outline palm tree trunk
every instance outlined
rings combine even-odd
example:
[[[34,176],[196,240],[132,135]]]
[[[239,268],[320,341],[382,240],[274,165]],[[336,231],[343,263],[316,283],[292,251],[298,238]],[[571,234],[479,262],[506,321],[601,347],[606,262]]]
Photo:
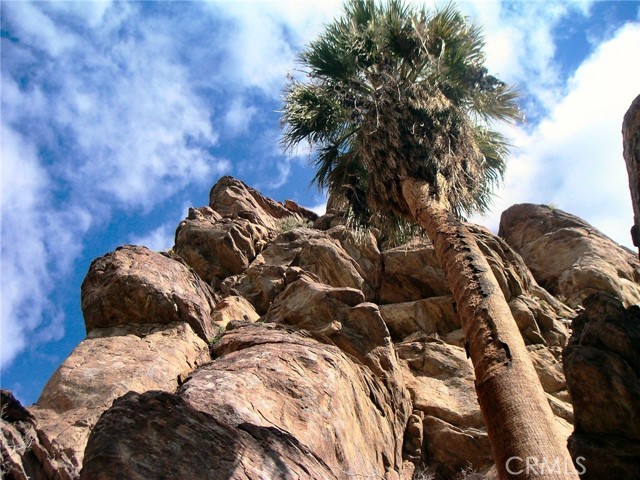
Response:
[[[562,480],[577,479],[566,445],[556,429],[555,420],[518,328],[503,294],[488,263],[468,229],[434,199],[427,183],[407,178],[402,184],[403,195],[415,219],[426,231],[432,241],[455,300],[475,372],[477,396],[485,421],[494,459],[501,479],[555,479]]]

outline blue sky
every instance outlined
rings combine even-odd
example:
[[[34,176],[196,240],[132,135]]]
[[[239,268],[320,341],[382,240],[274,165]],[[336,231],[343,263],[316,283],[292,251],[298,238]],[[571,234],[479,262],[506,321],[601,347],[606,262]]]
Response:
[[[280,98],[288,71],[296,73],[295,54],[341,10],[339,1],[284,2],[24,2],[2,1],[1,92],[1,289],[0,362],[2,388],[10,388],[26,403],[33,403],[53,371],[85,336],[80,306],[80,285],[92,259],[128,242],[160,249],[171,247],[175,228],[190,206],[206,205],[210,188],[221,175],[232,174],[277,200],[292,199],[305,206],[322,210],[325,199],[322,192],[307,187],[313,173],[307,163],[308,151],[295,156],[283,154],[278,143]],[[527,123],[505,129],[515,146],[504,186],[498,193],[493,213],[476,221],[496,230],[501,211],[517,202],[550,203],[584,218],[619,242],[627,245],[632,216],[619,132],[623,114],[640,90],[640,2],[505,2],[477,1],[458,4],[486,30],[488,67],[501,78],[520,86]]]

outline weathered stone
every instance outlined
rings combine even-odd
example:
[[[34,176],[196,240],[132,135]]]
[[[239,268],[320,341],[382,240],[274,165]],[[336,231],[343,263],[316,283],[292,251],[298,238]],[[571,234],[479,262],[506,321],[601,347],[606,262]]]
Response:
[[[631,237],[635,246],[640,247],[640,95],[634,99],[624,117],[622,126],[623,144],[623,154],[629,178],[629,184],[634,214],[634,225],[631,231]]]
[[[339,241],[329,237],[326,233],[306,228],[297,228],[281,234],[260,253],[243,275],[229,278],[222,283],[222,292],[237,293],[243,296],[253,304],[259,314],[264,314],[275,298],[285,288],[284,273],[291,267],[297,267],[317,276],[320,281],[332,286],[356,288],[365,292],[366,298],[370,300],[375,297],[375,292],[363,277],[368,275],[363,269],[342,247]]]
[[[50,448],[50,443],[45,433],[37,428],[37,422],[35,418],[9,391],[0,390],[1,417],[0,422],[0,471],[3,477],[9,480],[46,480],[50,479],[69,480],[75,477],[77,470],[64,453]]]
[[[103,480],[114,479],[145,480],[162,478],[216,480],[290,479],[297,478],[326,480],[339,479],[316,454],[286,432],[272,425],[256,424],[245,422],[235,425],[228,425],[208,414],[194,408],[177,395],[154,391],[141,394],[131,392],[120,398],[102,416],[92,433],[87,446],[85,462],[80,476],[80,480]]]
[[[414,408],[432,416],[437,417],[447,422],[458,426],[478,428],[483,427],[484,423],[475,392],[473,367],[467,358],[464,349],[443,343],[437,340],[428,338],[422,341],[404,342],[396,346],[399,358],[409,367],[405,372],[405,382],[411,394]]]
[[[175,253],[182,257],[196,272],[206,282],[214,284],[229,276],[241,273],[246,269],[266,243],[276,233],[264,227],[253,223],[241,218],[234,219],[222,218],[208,206],[200,209],[190,209],[188,217],[180,223],[176,232]]]
[[[554,394],[561,390],[566,388],[566,383],[562,366],[562,363],[555,358],[548,349],[541,345],[530,345],[528,348],[535,369],[541,382],[543,388],[547,393]]]
[[[423,426],[424,418],[424,413],[419,410],[414,410],[407,422],[407,426],[405,431],[404,444],[404,457],[412,462],[412,463],[417,464],[422,461],[424,434],[424,430]]]
[[[167,324],[177,322],[187,322],[197,334],[206,341],[216,335],[211,316],[215,303],[209,288],[199,277],[185,265],[167,256],[153,252],[145,247],[131,246],[124,246],[93,261],[81,289],[82,308],[87,332],[91,333],[92,329],[133,324]]]
[[[585,478],[599,478],[596,472],[602,472],[610,463],[630,475],[640,471],[640,457],[638,447],[640,443],[640,422],[633,420],[640,418],[640,309],[637,305],[625,309],[618,298],[598,293],[584,301],[585,310],[573,321],[574,332],[563,356],[567,384],[573,400],[575,430],[570,440],[570,450],[574,459],[580,456],[587,458],[587,471]],[[626,446],[618,448],[624,441]],[[620,478],[634,478],[624,475]]]
[[[376,292],[380,289],[382,270],[382,259],[376,238],[371,232],[356,233],[342,225],[330,229],[327,233],[330,237],[340,242],[341,246],[351,257],[356,263],[358,272],[372,290]],[[371,294],[367,298],[371,301]]]
[[[306,218],[313,222],[317,219],[317,215],[307,210],[297,206],[291,209],[269,198],[263,196],[258,192],[237,179],[227,176],[222,178],[213,186],[209,198],[209,206],[222,216],[239,217],[245,218],[252,223],[275,230],[279,227],[277,220],[293,216],[301,219]],[[293,202],[289,202],[290,207]]]
[[[445,298],[450,298],[450,292],[432,246],[428,240],[417,239],[408,244],[383,252],[383,278],[380,289],[379,296],[381,304],[390,304],[388,309],[383,306],[382,310],[390,319],[390,328],[398,339],[411,332],[411,328],[417,327],[429,334],[434,332],[444,336],[455,330],[460,323],[454,308],[447,308]],[[549,345],[565,345],[568,333],[565,323],[574,315],[571,310],[539,287],[520,256],[503,241],[484,228],[474,225],[469,225],[485,255],[511,308],[526,343],[545,343]],[[426,302],[424,298],[443,297],[441,301]],[[411,308],[416,308],[415,317],[407,316]],[[437,311],[424,311],[424,307],[437,307]],[[395,306],[403,303],[403,307]]]
[[[321,216],[314,222],[313,227],[314,229],[323,230],[328,230],[334,227],[341,225],[345,225],[346,221],[344,214],[344,211],[328,210],[325,214]]]
[[[44,431],[55,449],[65,453],[77,468],[81,467],[84,450],[89,433],[102,413],[110,406],[113,400],[129,391],[164,390],[173,392],[197,366],[210,360],[207,344],[196,335],[188,324],[182,323],[164,326],[121,326],[92,330],[87,338],[80,343],[49,380],[36,404],[30,409],[38,422],[38,427]]]
[[[473,370],[464,350],[466,341],[442,271],[428,240],[418,238],[406,245],[380,252],[376,235],[356,233],[344,226],[344,216],[335,210],[315,222],[321,230],[295,226],[316,217],[292,202],[276,203],[228,176],[211,189],[211,207],[193,208],[177,232],[175,255],[154,253],[141,247],[124,247],[95,261],[82,288],[88,335],[56,373],[32,412],[42,453],[37,461],[53,471],[61,464],[76,477],[90,430],[98,421],[87,446],[83,478],[295,478],[342,479],[368,476],[390,480],[407,480],[425,466],[449,479],[468,467],[483,473],[495,471],[476,395]],[[503,240],[481,227],[470,225],[522,332],[562,436],[571,435],[573,414],[567,383],[578,394],[572,450],[590,456],[590,469],[603,477],[606,456],[621,479],[630,474],[640,442],[633,419],[639,416],[636,384],[640,362],[637,323],[609,319],[640,316],[640,308],[624,310],[622,306],[590,307],[574,325],[576,337],[567,352],[578,372],[565,383],[559,357],[575,312],[539,285],[520,255]],[[563,252],[593,274],[612,258],[603,256],[609,243],[594,249],[583,225],[579,246],[589,253]],[[622,267],[616,285],[610,270],[602,274],[628,304],[636,287],[633,276]],[[1,424],[5,439],[22,446],[31,434],[6,422]]]
[[[423,457],[429,460],[429,465],[445,478],[451,478],[455,473],[468,466],[475,471],[487,471],[492,465],[491,455],[483,417],[478,404],[475,389],[473,367],[463,348],[445,343],[437,338],[421,334],[421,338],[402,342],[396,345],[397,354],[404,366],[404,381],[411,394],[413,408],[425,415],[424,434],[426,449]],[[548,349],[541,345],[529,346],[541,380],[554,394],[564,386],[562,376],[555,376],[557,363],[553,355],[543,353]],[[558,432],[566,439],[571,433],[572,410],[570,405],[550,394],[548,400],[554,413]],[[429,429],[429,421],[435,432]]]
[[[399,341],[416,332],[422,332],[426,334],[436,334],[444,336],[460,328],[460,321],[455,309],[453,300],[451,296],[440,296],[409,302],[381,305],[380,312],[394,340]]]
[[[260,317],[251,303],[241,296],[234,296],[233,295],[224,298],[218,302],[213,313],[213,320],[216,326],[223,330],[230,321],[237,320],[251,322],[257,321]]]
[[[440,264],[435,255],[434,250],[429,240],[416,240],[405,245],[388,250],[382,252],[383,273],[379,296],[380,304],[408,302],[435,296],[451,295]]]
[[[254,307],[257,313],[261,315],[266,313],[276,296],[282,292],[286,286],[284,277],[287,267],[279,265],[254,264],[241,275],[227,278],[221,285],[221,290],[226,294],[236,295],[241,296],[250,302]]]
[[[356,289],[332,287],[303,277],[291,283],[275,301],[265,317],[265,321],[295,326],[326,338],[359,361],[366,365],[377,375],[384,376],[385,372],[393,374],[397,363],[389,332],[376,305],[371,303],[363,303],[365,299],[361,291]]]
[[[502,214],[499,233],[523,258],[540,285],[553,294],[560,297],[568,306],[575,307],[581,304],[585,298],[594,293],[601,292],[615,296],[628,306],[640,302],[640,263],[636,255],[617,244],[584,221],[560,210],[541,205],[519,204],[511,207]]]
[[[478,469],[482,466],[492,465],[491,449],[486,431],[481,429],[469,428],[462,429],[433,416],[426,416],[424,421],[426,455],[436,467],[436,472],[444,478],[452,478],[471,465],[474,470]]]
[[[208,413],[219,421],[234,428],[250,425],[257,429],[274,429],[291,439],[326,465],[332,474],[322,478],[344,478],[348,476],[377,476],[381,478],[398,478],[402,473],[402,441],[405,425],[410,412],[410,403],[401,383],[393,383],[390,377],[380,378],[334,346],[321,343],[307,335],[270,324],[245,324],[231,323],[226,333],[213,347],[216,360],[199,370],[180,388],[179,393],[192,408]],[[299,478],[317,478],[314,471]]]

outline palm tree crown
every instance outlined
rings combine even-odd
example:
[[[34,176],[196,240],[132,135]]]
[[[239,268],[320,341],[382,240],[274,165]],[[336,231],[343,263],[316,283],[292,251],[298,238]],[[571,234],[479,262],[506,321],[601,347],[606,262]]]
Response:
[[[345,201],[362,221],[372,214],[391,214],[405,219],[411,216],[400,187],[402,179],[410,177],[428,182],[436,199],[459,216],[485,211],[490,203],[493,187],[503,177],[507,147],[504,137],[491,128],[495,121],[513,121],[519,117],[515,90],[490,74],[484,66],[483,37],[479,28],[467,22],[463,15],[451,5],[432,13],[392,0],[385,4],[377,4],[372,0],[348,0],[342,17],[327,26],[325,32],[299,56],[307,77],[305,83],[292,79],[285,93],[283,116],[285,147],[292,148],[306,140],[315,148],[317,172],[314,181]]]

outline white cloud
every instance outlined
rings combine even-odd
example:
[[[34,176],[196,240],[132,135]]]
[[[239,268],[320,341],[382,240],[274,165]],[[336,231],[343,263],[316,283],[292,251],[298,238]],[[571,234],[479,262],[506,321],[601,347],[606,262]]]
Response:
[[[341,2],[335,0],[318,2],[309,1],[287,1],[211,2],[214,10],[233,21],[234,27],[226,41],[227,62],[221,70],[225,73],[227,79],[246,89],[251,88],[256,89],[273,98],[278,97],[282,91],[284,75],[288,71],[296,68],[295,58],[298,51],[321,32],[324,24],[330,21],[341,9]]]
[[[145,246],[150,249],[156,251],[166,251],[172,248],[174,243],[176,224],[175,222],[167,222],[144,235],[140,236],[132,236],[129,241],[131,244]]]
[[[230,169],[230,163],[209,153],[218,138],[210,123],[210,108],[191,88],[185,67],[172,55],[174,43],[171,30],[155,30],[150,22],[139,22],[137,4],[30,4],[14,2],[3,4],[3,29],[10,29],[13,38],[2,38],[2,244],[1,267],[2,282],[0,366],[5,367],[26,347],[62,337],[64,329],[64,314],[52,300],[58,282],[65,279],[83,251],[85,234],[98,218],[108,219],[113,209],[148,209],[188,185],[210,182],[212,177]],[[150,242],[163,243],[163,230],[158,230]]]
[[[311,207],[307,207],[307,208],[315,213],[320,216],[324,215],[326,213],[327,207],[327,202],[325,201],[321,203]]]
[[[2,200],[0,240],[1,244],[0,265],[1,278],[0,355],[0,367],[7,365],[28,343],[48,341],[61,338],[64,332],[61,311],[48,300],[47,296],[53,289],[57,274],[66,270],[78,253],[73,233],[88,227],[86,219],[80,224],[64,223],[65,216],[58,217],[55,212],[48,211],[47,206],[51,199],[50,178],[39,163],[35,149],[4,121],[1,130],[2,159],[1,186],[0,195]]]
[[[552,107],[562,94],[562,80],[554,60],[556,49],[553,34],[554,30],[562,20],[574,15],[586,15],[592,2],[584,1],[542,2],[538,1],[524,2],[495,2],[483,0],[460,4],[473,20],[483,27],[486,37],[487,68],[503,80],[517,85],[522,92],[533,97],[526,106],[530,114],[544,113],[544,110]]]
[[[568,81],[567,92],[532,132],[513,131],[518,150],[510,163],[505,186],[494,212],[500,212],[511,204],[525,202],[553,204],[586,220],[620,243],[630,245],[629,229],[633,218],[628,187],[628,179],[622,153],[621,125],[624,114],[639,91],[640,64],[629,59],[640,58],[640,23],[625,25],[608,41],[600,45]],[[486,220],[492,228],[497,228],[498,218],[495,213]]]
[[[235,136],[247,132],[253,118],[258,112],[256,107],[246,105],[245,100],[241,97],[237,97],[232,101],[230,106],[224,116],[224,124],[226,128],[226,133],[231,136]]]
[[[13,4],[8,9],[20,35],[20,46],[5,45],[11,49],[31,50],[35,56],[45,43],[56,44],[48,38],[65,39],[65,48],[58,48],[40,63],[35,85],[19,92],[15,101],[30,106],[29,115],[33,117],[34,129],[49,130],[50,141],[60,142],[53,132],[64,130],[64,140],[70,154],[62,158],[57,168],[66,181],[71,183],[77,193],[83,192],[95,198],[97,191],[128,207],[146,207],[168,196],[192,182],[204,181],[227,170],[230,164],[214,157],[209,151],[216,144],[217,136],[210,124],[210,108],[191,90],[186,69],[172,57],[175,40],[168,31],[154,29],[153,23],[139,23],[134,16],[139,13],[135,6],[117,3],[117,7],[89,10],[88,22],[94,23],[90,35],[82,37],[65,29],[60,10],[51,11],[52,18],[32,5],[27,13]],[[38,21],[45,25],[46,35],[38,31],[26,15],[37,11]],[[25,111],[12,104],[12,111],[26,119]],[[47,101],[42,101],[43,89],[48,89]]]

